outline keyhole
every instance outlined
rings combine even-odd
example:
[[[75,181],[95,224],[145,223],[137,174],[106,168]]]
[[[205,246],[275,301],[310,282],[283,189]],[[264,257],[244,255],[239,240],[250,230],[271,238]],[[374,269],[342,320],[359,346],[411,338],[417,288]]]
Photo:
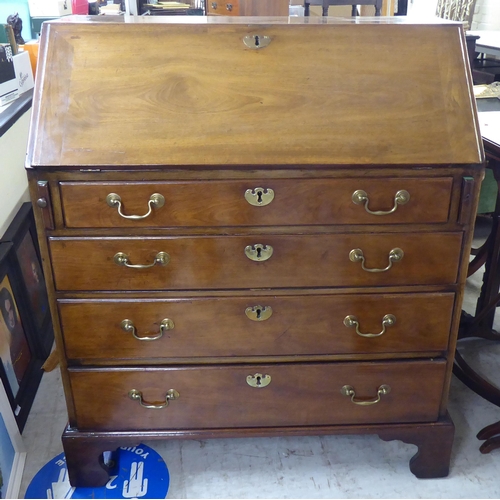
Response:
[[[261,309],[257,309],[256,311],[256,315],[257,319],[260,319],[261,315]]]
[[[256,385],[259,386],[260,386],[262,382],[261,383],[261,378],[262,377],[258,376],[256,378]]]
[[[257,258],[261,258],[261,253],[262,249],[259,247],[255,250],[257,250]]]
[[[257,200],[259,204],[262,203],[262,193],[263,195],[262,191],[257,191],[258,200]]]
[[[255,46],[257,46],[257,48],[260,44],[259,36],[257,35],[256,34],[254,38],[255,42]]]

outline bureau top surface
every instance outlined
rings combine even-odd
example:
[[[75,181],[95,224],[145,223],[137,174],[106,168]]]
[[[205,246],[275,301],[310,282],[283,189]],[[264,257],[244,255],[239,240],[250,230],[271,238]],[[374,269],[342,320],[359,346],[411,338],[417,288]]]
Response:
[[[98,19],[77,17],[44,23],[28,154],[28,166],[68,167],[97,166],[140,167],[182,165],[209,166],[471,164],[482,162],[483,156],[462,28],[459,24],[441,22],[418,24],[383,17],[364,20],[325,18],[231,18],[191,17],[156,18],[103,16]]]

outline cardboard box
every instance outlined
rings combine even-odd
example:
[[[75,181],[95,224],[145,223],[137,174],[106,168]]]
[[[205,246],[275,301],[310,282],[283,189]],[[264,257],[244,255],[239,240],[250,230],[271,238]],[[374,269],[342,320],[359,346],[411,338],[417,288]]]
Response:
[[[71,0],[28,0],[30,12],[31,17],[48,17],[52,16],[57,17],[72,14],[72,4]]]
[[[10,44],[0,44],[0,106],[1,106],[10,102],[18,97],[18,86],[14,66],[14,58]]]

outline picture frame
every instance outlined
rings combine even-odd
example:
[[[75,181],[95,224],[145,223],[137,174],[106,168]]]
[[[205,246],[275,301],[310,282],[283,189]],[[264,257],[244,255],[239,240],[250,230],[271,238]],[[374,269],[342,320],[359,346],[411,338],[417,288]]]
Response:
[[[22,438],[15,419],[11,409],[7,393],[2,383],[0,383],[0,498],[18,498],[26,457],[26,453]]]
[[[22,280],[22,276],[17,264],[14,244],[9,242],[0,242],[0,377],[20,432],[23,430],[43,373],[42,366],[45,359],[40,356],[38,344]]]
[[[36,355],[45,360],[51,352],[54,340],[53,329],[49,307],[49,302],[42,268],[41,257],[32,206],[30,202],[25,202],[21,207],[0,241],[13,243],[14,249],[14,255],[17,267],[22,276],[22,285],[28,303],[29,313],[33,328],[36,333],[35,340],[37,346]]]

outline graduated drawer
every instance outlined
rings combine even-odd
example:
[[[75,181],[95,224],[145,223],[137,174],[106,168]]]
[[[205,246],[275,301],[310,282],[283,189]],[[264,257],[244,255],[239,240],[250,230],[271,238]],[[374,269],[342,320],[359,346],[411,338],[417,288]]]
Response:
[[[76,426],[82,430],[200,429],[204,428],[293,426],[434,421],[438,416],[446,369],[445,361],[422,360],[399,362],[300,363],[257,365],[205,366],[175,368],[107,369],[71,369],[69,373],[76,413]],[[340,393],[344,386],[353,387],[357,401],[375,401],[382,386],[390,386],[390,393],[380,396],[380,401],[370,405],[359,405],[352,402],[351,397]],[[170,399],[168,406],[161,408],[144,408],[139,399],[132,399],[129,394],[131,390],[142,392],[142,404],[160,406],[167,402],[167,394],[178,395],[178,399]],[[252,387],[249,383],[260,383],[260,387]]]
[[[446,222],[448,218],[453,179],[449,177],[437,178],[369,178],[337,179],[277,179],[242,181],[142,182],[62,182],[60,186],[65,224],[68,227],[167,227],[307,225],[414,223],[433,223]],[[364,189],[369,199],[368,208],[373,211],[389,211],[394,208],[396,192],[405,190],[411,195],[407,204],[399,204],[393,213],[381,216],[368,213],[363,204],[355,204],[352,199],[353,193]],[[120,210],[125,215],[146,215],[151,195],[158,193],[164,197],[165,203],[159,208],[153,207],[149,216],[142,219],[127,219],[118,214],[118,206],[108,206],[107,197],[113,193],[120,196],[121,204]],[[275,196],[267,205],[253,206],[245,197],[246,191],[249,201],[266,203],[271,188]]]
[[[314,287],[423,284],[447,284],[456,282],[461,251],[462,233],[380,233],[367,234],[270,235],[154,238],[49,238],[56,289],[61,290],[122,290],[231,289],[297,287]],[[391,267],[386,272],[370,272],[362,269],[362,261],[350,261],[351,251],[361,249],[365,257],[365,266],[370,269]],[[126,254],[129,265],[152,265],[163,251],[165,265],[158,264],[145,269],[131,268],[116,263],[115,259],[122,262]],[[404,251],[404,257],[398,262],[389,261],[390,252],[398,248]],[[260,253],[261,257],[272,254],[268,260],[253,261],[245,254],[258,255],[259,244],[265,246]]]
[[[423,294],[279,296],[198,298],[159,300],[104,300],[94,301],[72,300],[58,301],[67,358],[91,360],[164,358],[305,355],[423,352],[439,352],[447,349],[454,301],[454,293],[430,293]],[[356,318],[358,324],[352,324],[345,318]]]
[[[212,0],[207,0],[206,5],[208,15],[215,15],[238,16],[240,11],[239,6],[239,1],[237,0],[228,1]]]

